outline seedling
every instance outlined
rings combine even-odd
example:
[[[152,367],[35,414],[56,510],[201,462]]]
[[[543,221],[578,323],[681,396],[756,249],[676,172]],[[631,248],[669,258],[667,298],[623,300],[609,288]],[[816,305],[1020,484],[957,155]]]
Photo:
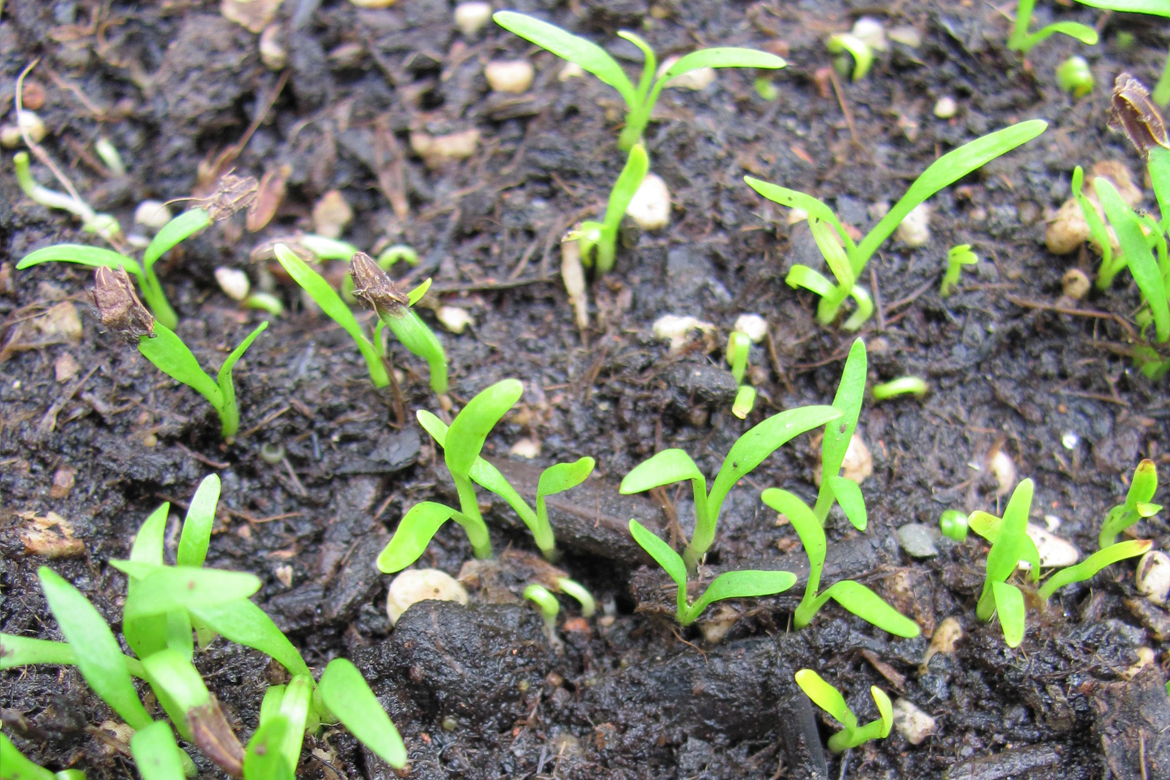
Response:
[[[1084,218],[1094,245],[1102,252],[1102,260],[1097,277],[1097,288],[1104,290],[1111,286],[1117,273],[1125,267],[1125,261],[1123,257],[1114,258],[1111,241],[1101,215],[1085,193],[1083,184],[1084,172],[1082,166],[1076,166],[1072,175],[1071,190]]]
[[[748,475],[772,453],[796,436],[841,417],[839,409],[826,406],[806,406],[776,414],[750,429],[734,443],[722,464],[709,494],[706,487],[706,480],[693,460],[681,449],[663,450],[637,466],[626,475],[619,489],[622,494],[638,493],[684,480],[691,480],[694,501],[696,529],[683,554],[687,571],[694,575],[699,562],[712,544],[720,509],[730,489],[741,479]]]
[[[731,367],[732,374],[739,386],[732,410],[733,414],[740,419],[745,419],[752,409],[756,398],[756,391],[754,387],[743,384],[744,375],[746,371],[751,342],[750,336],[737,330],[733,330],[729,337],[726,349],[726,358]]]
[[[489,558],[492,554],[489,534],[479,510],[473,482],[504,499],[522,519],[545,557],[551,561],[557,555],[555,537],[547,516],[546,498],[581,484],[591,474],[595,464],[592,458],[583,458],[573,463],[554,464],[539,476],[535,513],[497,469],[480,456],[488,434],[523,394],[523,385],[516,379],[507,379],[492,385],[472,398],[448,428],[432,413],[421,410],[416,415],[421,425],[444,450],[444,460],[455,484],[460,500],[460,510],[433,502],[423,502],[412,507],[403,517],[396,532],[377,560],[377,566],[383,573],[394,573],[412,564],[422,555],[433,536],[446,520],[455,520],[466,532],[476,558]],[[592,599],[585,590],[571,581],[568,587],[561,581],[562,589],[581,600],[584,609],[591,611]]]
[[[197,391],[209,401],[220,417],[222,437],[227,441],[232,441],[239,428],[239,414],[233,378],[234,366],[269,323],[263,322],[231,352],[220,368],[215,381],[202,369],[194,355],[178,336],[161,322],[154,319],[137,298],[124,267],[99,266],[96,271],[94,297],[103,325],[121,335],[131,343],[136,343],[140,353],[164,373]]]
[[[1159,505],[1151,503],[1157,489],[1157,479],[1156,466],[1152,460],[1144,459],[1136,467],[1126,495],[1125,502],[1114,507],[1110,510],[1103,524],[1099,537],[1099,548],[1103,551],[1116,543],[1116,536],[1140,520],[1153,516],[1163,508]]]
[[[960,542],[965,541],[968,533],[969,524],[967,515],[957,510],[945,510],[940,517],[940,527],[943,535],[955,541]]]
[[[303,734],[339,720],[364,744],[393,767],[403,768],[407,757],[401,738],[356,668],[343,658],[329,662],[315,687],[310,670],[299,653],[265,613],[247,599],[261,587],[259,579],[250,574],[203,568],[219,493],[219,478],[213,475],[204,480],[192,500],[180,534],[176,566],[164,565],[163,558],[169,504],[163,504],[141,525],[128,559],[110,562],[129,577],[122,617],[123,634],[138,658],[122,655],[116,639],[98,612],[78,590],[44,566],[39,571],[43,590],[67,642],[61,643],[0,634],[0,669],[43,663],[77,665],[92,689],[137,731],[130,746],[145,780],[175,780],[196,773],[190,758],[177,747],[166,723],[152,722],[130,681],[130,674],[147,680],[178,732],[229,774],[249,780],[292,778],[300,753]],[[202,648],[217,635],[265,653],[289,670],[291,683],[269,689],[262,705],[258,734],[244,751],[191,660],[195,651],[193,632]],[[263,767],[273,752],[285,763],[282,772]]]
[[[1078,0],[1081,4],[1096,8],[1114,11],[1140,13],[1170,18],[1170,5],[1163,0]],[[1152,94],[1153,101],[1163,107],[1170,103],[1170,56],[1168,56],[1165,66]]]
[[[16,178],[24,194],[31,200],[48,208],[65,211],[73,215],[81,222],[83,231],[96,234],[110,242],[119,242],[121,238],[120,223],[111,215],[98,213],[72,191],[68,194],[55,191],[37,184],[30,171],[30,161],[28,153],[23,151],[15,154],[13,159]]]
[[[533,583],[527,586],[523,592],[523,597],[537,605],[540,611],[550,638],[555,636],[556,623],[560,608],[559,603],[551,591],[539,584]]]
[[[804,501],[794,494],[781,489],[769,488],[762,493],[761,498],[766,505],[787,517],[801,541],[809,561],[810,567],[804,595],[794,614],[793,624],[797,629],[808,625],[822,606],[832,599],[848,611],[874,625],[895,635],[908,638],[917,636],[921,631],[916,623],[902,615],[866,586],[850,580],[838,581],[818,595],[821,576],[827,551],[827,541],[821,523]],[[866,522],[864,504],[847,499],[842,502],[842,507],[855,525],[864,529]],[[859,490],[855,498],[861,499]]]
[[[924,397],[929,390],[929,385],[921,377],[905,376],[874,386],[873,393],[875,401],[879,402],[905,395],[909,395],[919,398]]]
[[[978,256],[972,251],[969,243],[952,247],[948,253],[947,268],[942,281],[939,292],[940,297],[946,297],[950,295],[958,281],[963,267],[977,265],[979,261]]]
[[[716,577],[693,604],[688,604],[687,582],[688,570],[683,558],[666,543],[632,518],[629,524],[630,532],[635,541],[660,565],[677,585],[677,608],[676,617],[680,625],[687,626],[694,622],[711,603],[727,599],[760,597],[778,594],[790,588],[796,581],[795,574],[783,571],[740,571],[726,572]]]
[[[834,321],[847,298],[854,298],[856,310],[841,326],[847,330],[856,330],[870,317],[874,305],[867,291],[856,283],[869,259],[893,232],[910,211],[944,188],[982,166],[1043,133],[1048,124],[1041,120],[1030,120],[999,130],[956,149],[938,159],[925,170],[887,214],[859,243],[854,243],[837,216],[825,203],[805,193],[771,184],[752,177],[744,177],[747,184],[768,199],[785,206],[802,210],[808,214],[810,228],[818,246],[836,280],[836,284],[814,269],[798,263],[791,268],[785,281],[792,287],[808,289],[821,297],[816,318],[826,326]]]
[[[846,32],[835,34],[829,37],[826,44],[830,53],[840,55],[847,51],[852,58],[854,63],[851,80],[854,82],[860,81],[867,74],[873,63],[874,55],[871,46],[854,34]],[[848,71],[844,68],[839,69],[843,76]],[[844,62],[839,59],[838,63]]]
[[[565,236],[565,241],[576,240],[579,246],[581,263],[587,267],[592,267],[594,248],[596,252],[597,271],[602,274],[608,272],[614,264],[618,233],[622,219],[631,201],[646,175],[650,163],[643,144],[639,142],[631,147],[626,163],[610,194],[603,222],[589,221],[582,222],[580,226]]]
[[[840,692],[811,669],[801,669],[795,675],[795,680],[804,693],[815,703],[842,725],[843,729],[831,737],[828,743],[830,750],[838,753],[858,746],[872,739],[884,739],[889,735],[893,722],[892,704],[887,694],[876,686],[871,686],[870,691],[879,712],[879,719],[859,727],[857,719],[846,703]]]
[[[1087,45],[1095,45],[1098,40],[1098,34],[1094,28],[1078,23],[1065,21],[1057,22],[1044,27],[1033,33],[1028,33],[1036,0],[1018,0],[1017,13],[1012,32],[1007,43],[1009,49],[1026,53],[1037,44],[1055,33],[1060,33],[1074,38]],[[1090,1],[1087,5],[1096,5]]]
[[[1072,94],[1074,98],[1079,98],[1090,93],[1094,89],[1095,83],[1089,63],[1080,55],[1070,57],[1061,63],[1057,68],[1055,73],[1057,82],[1061,89]]]
[[[636,88],[618,63],[601,47],[584,38],[571,34],[556,26],[529,16],[510,11],[499,11],[492,15],[497,24],[513,33],[582,68],[619,92],[627,107],[627,120],[618,142],[620,150],[629,150],[640,141],[660,93],[667,83],[678,76],[702,68],[783,68],[786,64],[783,59],[771,54],[746,48],[722,47],[701,50],[683,56],[656,78],[657,58],[650,46],[640,37],[629,31],[619,31],[618,36],[632,43],[642,51],[645,59],[642,73]]]
[[[977,606],[977,617],[986,621],[998,614],[1007,645],[1012,648],[1018,647],[1025,633],[1025,615],[1023,593],[1014,585],[1007,583],[1022,557],[1030,563],[1033,581],[1038,581],[1040,565],[1038,552],[1026,532],[1033,493],[1033,482],[1028,478],[1019,483],[1013,491],[1001,520],[985,512],[974,512],[968,518],[971,528],[993,542],[987,558],[985,581]]]
[[[54,773],[37,765],[21,754],[4,733],[0,731],[0,780],[85,780],[84,772],[75,769],[65,770]],[[168,776],[176,780],[183,777],[181,766],[178,774]],[[151,776],[144,780],[155,780]]]
[[[867,375],[867,355],[864,341],[858,337],[851,346],[833,404],[842,416],[838,421],[826,426],[821,447],[821,479],[817,500],[813,511],[819,523],[823,526],[835,501],[855,509],[847,514],[858,530],[865,530],[864,500],[856,483],[839,474],[858,422],[863,400]]]
[[[1101,570],[1114,563],[1129,558],[1142,556],[1151,549],[1153,542],[1148,540],[1128,540],[1105,547],[1078,564],[1060,570],[1049,577],[1039,589],[1038,594],[1042,600],[1047,601],[1058,589],[1076,582],[1088,581]]]

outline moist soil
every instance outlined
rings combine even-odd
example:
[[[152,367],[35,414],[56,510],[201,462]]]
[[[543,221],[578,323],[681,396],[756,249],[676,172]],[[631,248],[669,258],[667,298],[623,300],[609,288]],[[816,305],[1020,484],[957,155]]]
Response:
[[[787,57],[771,103],[755,92],[752,72],[722,71],[704,91],[665,90],[645,139],[654,170],[671,188],[670,228],[628,235],[613,272],[591,283],[591,326],[579,330],[560,279],[559,237],[576,221],[598,215],[624,159],[614,145],[622,112],[617,93],[591,78],[559,79],[563,63],[490,24],[471,37],[456,30],[447,1],[405,0],[384,10],[310,0],[283,3],[272,22],[285,65],[272,71],[259,59],[259,37],[221,16],[218,2],[6,2],[0,18],[0,107],[10,121],[16,77],[33,59],[47,152],[91,204],[130,225],[136,203],[198,194],[220,172],[287,175],[287,190],[274,219],[255,235],[236,216],[173,250],[158,267],[187,345],[212,369],[261,320],[272,322],[235,371],[243,421],[238,439],[225,445],[209,405],[156,370],[96,320],[87,269],[60,264],[13,270],[25,253],[56,242],[100,243],[67,216],[24,199],[8,163],[0,172],[0,631],[60,639],[35,577],[47,564],[78,586],[118,630],[124,577],[105,562],[125,555],[140,522],[163,500],[179,513],[203,476],[219,473],[224,489],[207,565],[253,572],[265,581],[256,599],[318,669],[338,655],[355,660],[403,733],[414,778],[1170,778],[1164,610],[1137,597],[1131,560],[1030,607],[1024,644],[1007,649],[999,626],[975,619],[987,544],[934,539],[937,555],[914,559],[901,549],[895,529],[913,522],[935,527],[942,509],[1001,511],[1005,498],[990,465],[999,452],[1037,486],[1032,521],[1059,520],[1057,532],[1087,554],[1141,457],[1165,466],[1166,384],[1145,380],[1125,354],[1139,296],[1127,277],[1079,302],[1062,297],[1061,275],[1097,265],[1090,251],[1057,258],[1044,248],[1045,218],[1068,197],[1072,167],[1121,160],[1140,183],[1137,155],[1105,126],[1110,83],[1123,70],[1151,83],[1166,57],[1167,32],[1143,17],[1040,4],[1037,24],[1057,17],[1099,25],[1103,43],[1090,48],[1056,35],[1023,58],[1005,49],[1009,18],[986,3],[639,2],[514,3],[630,57],[614,33],[635,28],[663,55],[705,45],[759,46]],[[670,621],[670,590],[625,532],[630,516],[665,535],[673,518],[689,529],[689,489],[623,499],[616,486],[629,469],[663,447],[682,447],[712,477],[736,436],[772,412],[831,401],[853,334],[815,323],[815,300],[782,282],[792,263],[820,264],[809,230],[742,184],[745,173],[820,195],[863,232],[937,155],[1004,125],[1038,116],[1051,122],[1047,133],[933,198],[932,238],[919,249],[888,241],[863,275],[878,310],[864,327],[871,383],[914,374],[930,383],[928,396],[865,404],[858,430],[872,453],[867,532],[831,517],[826,584],[848,576],[867,583],[922,626],[923,637],[899,640],[830,604],[802,631],[790,627],[796,592],[711,610],[731,628],[719,643]],[[453,410],[495,380],[521,378],[525,396],[489,439],[486,452],[531,497],[538,466],[593,456],[595,477],[552,503],[564,570],[591,589],[603,608],[589,621],[566,599],[553,643],[535,610],[517,597],[531,573],[531,540],[499,501],[486,511],[499,560],[477,571],[469,606],[423,601],[391,628],[383,607],[389,580],[372,563],[405,510],[420,500],[456,500],[437,449],[414,421],[414,409],[440,410],[422,363],[391,343],[403,398],[374,389],[346,333],[311,308],[255,247],[311,229],[313,206],[338,189],[355,213],[343,237],[370,251],[401,242],[418,250],[419,266],[393,269],[407,283],[434,278],[431,302],[464,308],[475,321],[461,335],[440,331],[449,359]],[[0,672],[0,718],[20,750],[51,769],[80,768],[92,779],[135,775],[105,707],[74,669],[39,667]],[[757,498],[770,485],[814,496],[818,441],[804,435],[782,448],[730,493],[704,574],[752,566],[803,572],[799,542]],[[901,730],[837,756],[821,748],[835,728],[792,684],[795,670],[811,667],[839,688],[863,723],[876,717],[871,684],[933,716],[934,732],[913,745]],[[196,660],[242,741],[252,735],[265,685],[281,679],[263,655],[217,640]],[[832,80],[823,38],[866,13],[920,34],[919,46],[893,42],[862,81]],[[307,739],[298,774],[306,778],[390,778],[394,773],[341,729]],[[729,328],[744,311],[766,316],[772,336],[750,354],[759,400],[746,422],[729,413],[736,386],[721,352]],[[280,318],[239,308],[214,282],[218,266],[240,268],[286,301]],[[412,152],[410,133],[480,132],[472,157],[440,163]],[[523,57],[535,64],[535,84],[522,95],[492,94],[482,72],[488,60]],[[716,328],[673,354],[650,327],[663,314],[692,315]],[[447,524],[420,562],[456,575],[472,554],[458,528]],[[1055,86],[1054,67],[1075,52],[1089,58],[1098,86],[1076,102]],[[969,242],[982,260],[945,300],[937,293],[948,247]],[[952,617],[964,631],[954,648],[921,665],[936,628]],[[120,151],[128,173],[115,175],[92,151],[100,136]],[[1157,517],[1132,530],[1165,548],[1168,527]],[[537,445],[531,461],[509,454],[522,439]],[[957,102],[952,119],[933,115],[941,97]],[[56,187],[44,165],[33,164],[39,182]],[[206,776],[220,772],[192,749]]]

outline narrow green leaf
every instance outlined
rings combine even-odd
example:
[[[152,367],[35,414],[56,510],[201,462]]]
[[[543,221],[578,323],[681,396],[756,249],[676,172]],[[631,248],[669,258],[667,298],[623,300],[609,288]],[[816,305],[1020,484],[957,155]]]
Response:
[[[784,282],[794,289],[801,288],[806,289],[826,299],[840,298],[840,290],[826,277],[815,270],[804,265],[796,264],[791,267]],[[829,321],[835,317],[835,311]]]
[[[1012,648],[1016,648],[1021,644],[1025,631],[1025,606],[1023,594],[1018,588],[1005,582],[996,581],[992,583],[994,603],[1007,645]]]
[[[252,602],[244,600],[215,605],[198,605],[190,608],[191,614],[228,640],[264,653],[283,665],[291,675],[310,675],[310,670],[297,650],[266,613]]]
[[[827,552],[827,540],[820,521],[804,501],[791,492],[776,488],[769,488],[762,492],[761,499],[765,504],[777,512],[784,515],[792,525],[810,562],[810,576],[811,590],[815,592],[818,587],[820,575]]]
[[[613,266],[615,258],[617,237],[621,222],[635,194],[644,180],[649,168],[649,161],[643,143],[635,143],[630,149],[626,163],[610,193],[601,231],[597,241],[597,268],[599,273],[607,273]],[[582,254],[587,247],[582,243]]]
[[[439,395],[446,394],[448,387],[448,379],[446,355],[436,335],[414,311],[408,308],[398,318],[387,316],[383,321],[408,351],[425,360],[428,364],[430,375],[429,379],[432,390]]]
[[[690,53],[680,58],[661,76],[655,82],[645,102],[647,114],[651,111],[661,91],[671,79],[700,68],[731,68],[735,67],[777,69],[785,67],[786,62],[778,56],[757,50],[734,47],[714,47]]]
[[[413,506],[403,517],[390,541],[378,556],[376,563],[379,570],[388,574],[398,572],[413,564],[425,551],[432,537],[445,522],[461,514],[456,509],[433,502],[422,502]]]
[[[407,757],[405,747],[398,732],[357,668],[350,661],[338,658],[328,664],[319,682],[319,690],[323,703],[359,741],[394,768],[399,769],[406,765]]]
[[[1098,33],[1094,28],[1075,22],[1064,21],[1051,24],[1027,36],[1024,46],[1025,51],[1056,33],[1060,33],[1073,38],[1087,45],[1095,45],[1099,39]]]
[[[39,766],[25,757],[12,743],[4,733],[0,731],[0,780],[56,780],[54,774],[49,770]],[[144,780],[153,780],[153,778],[147,778]]]
[[[80,591],[47,567],[38,568],[38,575],[49,606],[64,636],[77,655],[77,666],[91,688],[134,729],[144,728],[151,720],[136,693],[119,646],[107,623]]]
[[[218,386],[202,369],[194,355],[176,334],[160,322],[156,321],[154,325],[154,338],[142,337],[138,345],[139,351],[162,372],[197,391],[206,398],[217,411],[223,407],[223,396]]]
[[[228,356],[222,365],[217,376],[217,383],[224,395],[225,399],[230,398],[234,402],[234,387],[232,383],[232,372],[236,364],[255,340],[268,326],[270,322],[266,321],[255,328]]]
[[[911,638],[919,635],[920,629],[916,623],[900,613],[867,587],[854,581],[846,580],[835,583],[824,591],[823,595],[828,595],[845,609],[873,625],[897,636]]]
[[[832,209],[822,201],[805,193],[772,184],[750,176],[745,176],[744,181],[761,195],[778,204],[803,211],[809,216],[830,224],[834,229],[848,250],[852,251],[856,246]]]
[[[163,561],[166,524],[169,514],[170,502],[165,502],[150,514],[140,527],[130,551],[130,560],[156,565],[162,565]]]
[[[143,255],[143,264],[146,269],[152,268],[155,262],[164,254],[178,244],[211,224],[210,216],[205,210],[198,208],[188,211],[172,219],[160,229],[148,246]]]
[[[351,243],[315,234],[304,234],[295,239],[297,244],[310,252],[319,260],[340,260],[349,261],[353,255],[360,251],[356,246]]]
[[[143,659],[142,663],[152,684],[161,689],[186,713],[209,704],[210,695],[198,672],[190,661],[179,652],[171,649],[163,649]]]
[[[307,676],[296,676],[290,681],[280,702],[279,716],[284,718],[288,723],[281,749],[289,766],[294,768],[298,765],[305,731],[308,724],[313,686],[312,678]]]
[[[827,48],[831,54],[839,54],[847,50],[855,61],[851,79],[855,83],[865,76],[871,67],[874,58],[873,49],[867,43],[850,33],[840,33],[830,37],[827,42]]]
[[[845,477],[830,477],[828,480],[833,496],[840,505],[851,523],[858,531],[865,531],[867,524],[867,512],[864,498],[857,483]]]
[[[177,562],[179,566],[202,566],[206,558],[217,505],[222,484],[217,474],[211,474],[202,480],[189,505],[184,521],[178,547]]]
[[[1022,540],[1026,535],[1027,520],[1032,502],[1033,484],[1030,479],[1025,479],[1014,489],[1003,517],[1000,530],[988,554],[986,567],[988,580],[1004,582],[1017,567],[1020,556]]]
[[[1101,9],[1123,12],[1142,13],[1170,18],[1170,4],[1163,0],[1078,0],[1081,4]]]
[[[795,675],[795,680],[804,693],[818,706],[827,712],[848,730],[855,730],[857,723],[856,718],[849,708],[840,692],[811,669],[801,669]]]
[[[874,699],[879,712],[879,720],[880,724],[879,737],[884,738],[888,737],[893,724],[892,704],[887,694],[882,690],[875,686],[871,686],[871,694]]]
[[[16,269],[20,270],[46,262],[68,262],[91,267],[107,267],[111,268],[124,267],[127,272],[141,279],[143,274],[140,266],[135,260],[108,249],[75,244],[60,244],[37,250],[27,255],[18,262]]]
[[[1164,343],[1170,337],[1170,304],[1168,304],[1165,283],[1158,265],[1147,243],[1140,223],[1133,212],[1124,202],[1111,183],[1104,177],[1097,177],[1093,182],[1101,203],[1116,234],[1122,253],[1145,302],[1149,305],[1155,324],[1157,340]]]
[[[726,572],[718,576],[688,611],[688,618],[695,619],[712,603],[726,599],[750,598],[774,595],[788,590],[796,581],[796,575],[785,571],[767,571],[746,570]]]
[[[448,430],[444,450],[445,462],[452,474],[468,478],[472,465],[479,456],[488,435],[498,422],[515,404],[523,394],[523,384],[516,379],[505,379],[490,386],[476,395],[455,418]]]
[[[584,457],[575,462],[555,464],[542,471],[538,480],[537,495],[538,502],[547,496],[556,494],[566,491],[583,483],[591,474],[595,465],[594,459],[590,457]]]
[[[1002,129],[968,143],[939,158],[924,171],[896,204],[850,255],[855,277],[859,276],[867,261],[893,232],[911,210],[941,190],[992,160],[997,158],[1043,133],[1047,127],[1047,122],[1040,120],[1029,120]]]
[[[181,566],[162,566],[142,578],[132,600],[128,596],[124,611],[124,620],[131,620],[150,615],[163,614],[173,610],[216,605],[245,600],[257,592],[262,584],[259,578],[249,573]],[[128,570],[126,561],[110,560],[111,565],[124,571]]]
[[[272,685],[267,688],[261,703],[258,720],[258,727],[262,727],[273,717],[280,714],[280,708],[286,687],[283,685]]]
[[[1161,223],[1164,233],[1170,226],[1170,150],[1156,145],[1149,150],[1148,157],[1148,169],[1161,216]],[[1170,3],[1166,3],[1167,12],[1170,13]]]
[[[1153,544],[1150,540],[1128,540],[1107,547],[1095,553],[1085,560],[1073,566],[1062,569],[1051,576],[1039,590],[1040,597],[1046,601],[1059,589],[1071,583],[1089,580],[1101,570],[1110,565],[1124,559],[1141,556],[1150,550]]]
[[[324,313],[332,319],[348,333],[354,341],[366,362],[372,381],[377,388],[389,386],[389,376],[373,344],[367,339],[352,312],[323,277],[312,269],[284,245],[278,244],[274,249],[275,256],[285,270],[310,296],[321,308]]]
[[[294,768],[289,766],[282,747],[290,727],[286,719],[278,714],[272,718],[256,731],[246,747],[243,767],[245,780],[295,780]]]
[[[0,633],[0,670],[35,664],[76,665],[76,653],[67,643]]]
[[[181,754],[169,725],[163,721],[156,721],[134,733],[130,742],[130,749],[137,768],[144,780],[184,780],[185,776]]]
[[[619,487],[619,492],[625,495],[639,492],[685,480],[696,480],[705,487],[705,479],[695,463],[684,450],[672,448],[657,453],[630,471],[623,479]]]
[[[645,40],[633,33],[625,30],[618,30],[617,36],[632,43],[643,52],[644,60],[641,76],[635,90],[636,102],[640,104],[644,102],[652,85],[658,66],[657,57],[654,51]]]
[[[494,21],[505,29],[539,46],[568,61],[576,64],[619,92],[629,109],[634,109],[638,103],[634,86],[618,64],[604,49],[588,40],[571,34],[556,26],[522,14],[510,11],[498,11],[493,16]]]
[[[660,565],[676,584],[681,589],[685,592],[687,572],[682,557],[665,542],[634,519],[631,519],[629,525],[630,534],[643,550]]]
[[[867,377],[867,354],[864,340],[860,338],[854,340],[845,363],[832,407],[841,411],[842,417],[832,424],[826,425],[822,445],[822,459],[821,486],[814,511],[822,524],[830,511],[833,499],[830,478],[838,475],[857,425],[864,396]]]
[[[1096,209],[1083,192],[1083,169],[1078,165],[1074,170],[1072,177],[1071,186],[1072,193],[1079,207],[1093,240],[1102,252],[1102,275],[1107,274],[1110,282],[1115,271],[1107,269],[1113,269],[1112,245],[1106,227]]]
[[[429,277],[413,289],[408,294],[408,306],[413,307],[420,300],[424,297],[429,290],[432,284],[432,279]]]
[[[809,217],[808,223],[814,239],[830,270],[838,282],[838,286],[850,290],[856,282],[848,258],[842,245],[836,238],[830,225],[814,217]]]

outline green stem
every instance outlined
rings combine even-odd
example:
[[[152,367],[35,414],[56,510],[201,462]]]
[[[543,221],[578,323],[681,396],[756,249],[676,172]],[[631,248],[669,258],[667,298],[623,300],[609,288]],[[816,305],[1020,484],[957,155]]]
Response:
[[[173,329],[177,326],[178,320],[177,314],[170,305],[162,288],[159,279],[151,267],[145,267],[142,279],[143,283],[142,288],[146,302],[157,320],[161,322],[169,328]]]
[[[473,549],[473,554],[479,559],[487,559],[492,557],[492,551],[489,534],[478,507],[474,486],[468,477],[452,474],[459,495],[461,512],[469,522],[461,522]]]
[[[695,516],[695,530],[690,543],[684,551],[683,556],[689,574],[693,576],[697,573],[698,564],[713,542],[717,517],[710,517],[708,499],[705,482],[697,479],[692,481]]]
[[[1012,35],[1008,38],[1008,50],[1025,51],[1029,48],[1028,33],[1035,4],[1035,0],[1019,0]]]
[[[1160,77],[1151,95],[1152,100],[1158,105],[1164,107],[1170,104],[1170,52],[1168,52],[1166,64]]]
[[[399,316],[387,315],[383,317],[383,321],[396,337],[409,351],[427,362],[430,369],[430,384],[434,392],[439,395],[446,393],[448,382],[445,354],[436,336],[412,309],[403,307]]]
[[[586,618],[590,618],[595,614],[596,608],[596,603],[591,593],[581,584],[567,577],[562,577],[557,582],[560,591],[570,596],[575,599],[581,604],[582,616]]]
[[[652,106],[652,102],[648,100],[628,113],[626,125],[619,136],[618,145],[619,150],[628,152],[641,139],[649,119],[649,106]]]

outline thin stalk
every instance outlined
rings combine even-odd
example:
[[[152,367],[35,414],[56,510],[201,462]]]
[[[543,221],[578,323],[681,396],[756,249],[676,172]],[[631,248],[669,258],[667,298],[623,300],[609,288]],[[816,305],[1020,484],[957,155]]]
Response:
[[[1162,73],[1151,95],[1152,100],[1158,105],[1164,107],[1170,104],[1170,53],[1168,51],[1167,60]]]
[[[463,525],[473,549],[473,553],[477,558],[486,559],[493,557],[489,534],[478,507],[474,487],[470,479],[464,476],[451,474],[459,495],[461,512],[472,522]]]
[[[1019,0],[1012,34],[1009,38],[1008,45],[1009,50],[1026,50],[1028,46],[1028,29],[1030,25],[1035,3],[1035,0]]]
[[[684,551],[683,556],[689,574],[693,576],[697,573],[698,564],[713,542],[717,518],[708,516],[708,498],[704,485],[698,480],[692,480],[695,515],[696,520],[694,533],[690,542]]]

